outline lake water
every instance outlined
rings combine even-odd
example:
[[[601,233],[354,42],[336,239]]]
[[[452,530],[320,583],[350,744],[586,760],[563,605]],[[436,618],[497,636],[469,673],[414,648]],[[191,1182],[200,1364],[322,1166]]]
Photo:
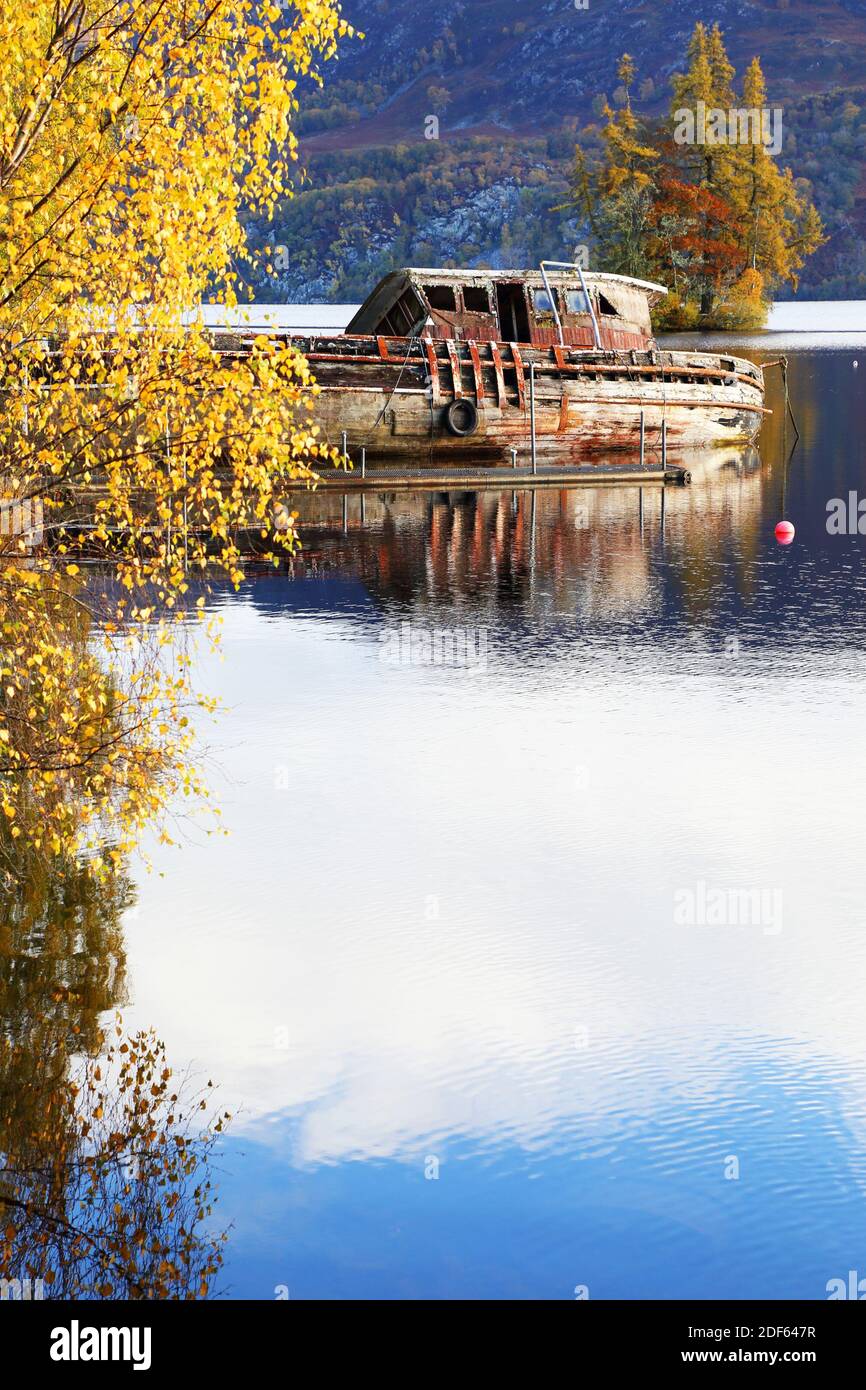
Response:
[[[812,306],[808,342],[776,332],[748,340],[749,352],[789,355],[791,399],[802,440],[782,431],[778,374],[760,452],[695,463],[690,489],[629,489],[401,496],[339,499],[301,501],[305,560],[212,601],[224,619],[224,660],[202,658],[199,681],[230,708],[209,734],[208,762],[232,838],[212,841],[192,829],[181,852],[158,847],[126,923],[130,1023],[156,1026],[174,1063],[211,1076],[235,1119],[220,1158],[221,1219],[232,1224],[223,1284],[229,1296],[312,1298],[575,1298],[825,1298],[828,1280],[866,1269],[866,789],[866,537],[827,534],[827,501],[866,491],[866,338],[815,338],[816,325],[839,323],[838,306]],[[773,527],[784,515],[798,530],[790,548],[777,545]],[[865,306],[845,307],[845,333],[866,330]]]

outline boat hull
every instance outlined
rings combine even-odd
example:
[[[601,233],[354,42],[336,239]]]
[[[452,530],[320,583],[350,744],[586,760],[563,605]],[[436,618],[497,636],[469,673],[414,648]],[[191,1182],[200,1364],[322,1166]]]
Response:
[[[530,448],[534,397],[535,436],[539,453],[550,460],[639,451],[642,427],[647,449],[659,448],[664,425],[670,449],[683,450],[749,445],[756,438],[766,413],[761,369],[743,359],[714,354],[649,351],[586,352],[559,348],[540,349],[511,344],[438,343],[377,339],[368,352],[345,353],[312,341],[306,349],[320,388],[315,417],[330,444],[341,448],[343,433],[352,456],[365,447],[369,456],[437,463],[463,455],[501,457]],[[470,402],[471,433],[454,434],[449,426],[449,407],[456,401]]]
[[[539,394],[536,401],[536,441],[539,454],[567,462],[576,457],[640,451],[642,414],[646,449],[660,448],[663,428],[666,424],[668,447],[673,451],[746,445],[754,441],[764,415],[737,399],[723,400],[680,399],[665,404],[643,393],[611,400],[579,394],[566,388],[555,396]],[[337,394],[326,387],[317,401],[316,419],[329,443],[340,448],[344,430],[348,450],[354,457],[363,446],[370,458],[424,459],[432,451],[436,463],[461,455],[507,457],[513,448],[523,452],[531,447],[530,413],[511,406],[479,408],[478,428],[468,437],[454,437],[444,423],[432,422],[429,400],[400,393],[393,401],[383,392]],[[387,421],[381,418],[383,410],[395,412]]]

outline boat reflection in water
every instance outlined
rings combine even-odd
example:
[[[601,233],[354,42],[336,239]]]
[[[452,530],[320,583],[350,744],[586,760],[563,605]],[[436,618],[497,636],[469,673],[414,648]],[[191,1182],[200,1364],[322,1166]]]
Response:
[[[694,483],[690,487],[583,486],[565,489],[547,487],[469,492],[302,492],[292,499],[303,541],[303,552],[283,563],[285,573],[297,579],[340,574],[360,579],[379,599],[425,610],[431,603],[452,606],[470,599],[474,613],[542,607],[554,610],[615,613],[642,608],[659,596],[652,577],[652,552],[666,537],[698,546],[704,530],[716,545],[721,534],[747,546],[760,519],[763,478],[759,451],[749,448],[677,456],[677,464],[688,467]]]

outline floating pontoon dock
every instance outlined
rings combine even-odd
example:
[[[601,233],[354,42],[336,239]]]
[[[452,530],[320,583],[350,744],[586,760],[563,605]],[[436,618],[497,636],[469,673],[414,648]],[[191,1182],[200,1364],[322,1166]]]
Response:
[[[570,467],[561,465],[532,468],[525,465],[513,468],[504,466],[446,467],[407,469],[391,466],[383,468],[355,467],[349,471],[338,469],[322,471],[315,489],[340,492],[355,491],[407,491],[457,489],[472,491],[488,488],[499,490],[533,488],[550,488],[567,489],[584,486],[671,484],[686,485],[691,482],[691,473],[684,467],[670,464],[646,465],[614,463],[610,464]]]

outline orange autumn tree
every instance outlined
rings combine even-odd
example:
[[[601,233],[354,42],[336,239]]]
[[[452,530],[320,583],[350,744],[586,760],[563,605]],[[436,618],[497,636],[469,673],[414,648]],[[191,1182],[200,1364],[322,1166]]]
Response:
[[[702,181],[692,182],[677,166],[669,146],[667,156],[659,173],[652,206],[647,222],[647,252],[656,277],[667,281],[669,293],[656,317],[658,324],[694,329],[725,293],[742,266],[741,233],[735,211],[728,200]]]
[[[31,0],[27,5],[1,0],[0,31],[0,492],[18,516],[40,502],[53,544],[51,564],[36,560],[13,523],[0,533],[0,810],[15,833],[26,822],[53,855],[110,837],[120,857],[142,825],[179,790],[202,791],[189,754],[190,712],[198,706],[173,614],[193,607],[190,584],[216,569],[240,579],[238,532],[244,526],[268,530],[276,501],[330,454],[313,424],[315,386],[305,361],[290,345],[259,338],[234,355],[219,354],[193,311],[218,286],[231,303],[250,249],[243,225],[248,214],[265,219],[291,191],[298,151],[293,128],[299,79],[316,80],[349,27],[331,0]],[[78,550],[102,560],[101,583],[82,586]]]

